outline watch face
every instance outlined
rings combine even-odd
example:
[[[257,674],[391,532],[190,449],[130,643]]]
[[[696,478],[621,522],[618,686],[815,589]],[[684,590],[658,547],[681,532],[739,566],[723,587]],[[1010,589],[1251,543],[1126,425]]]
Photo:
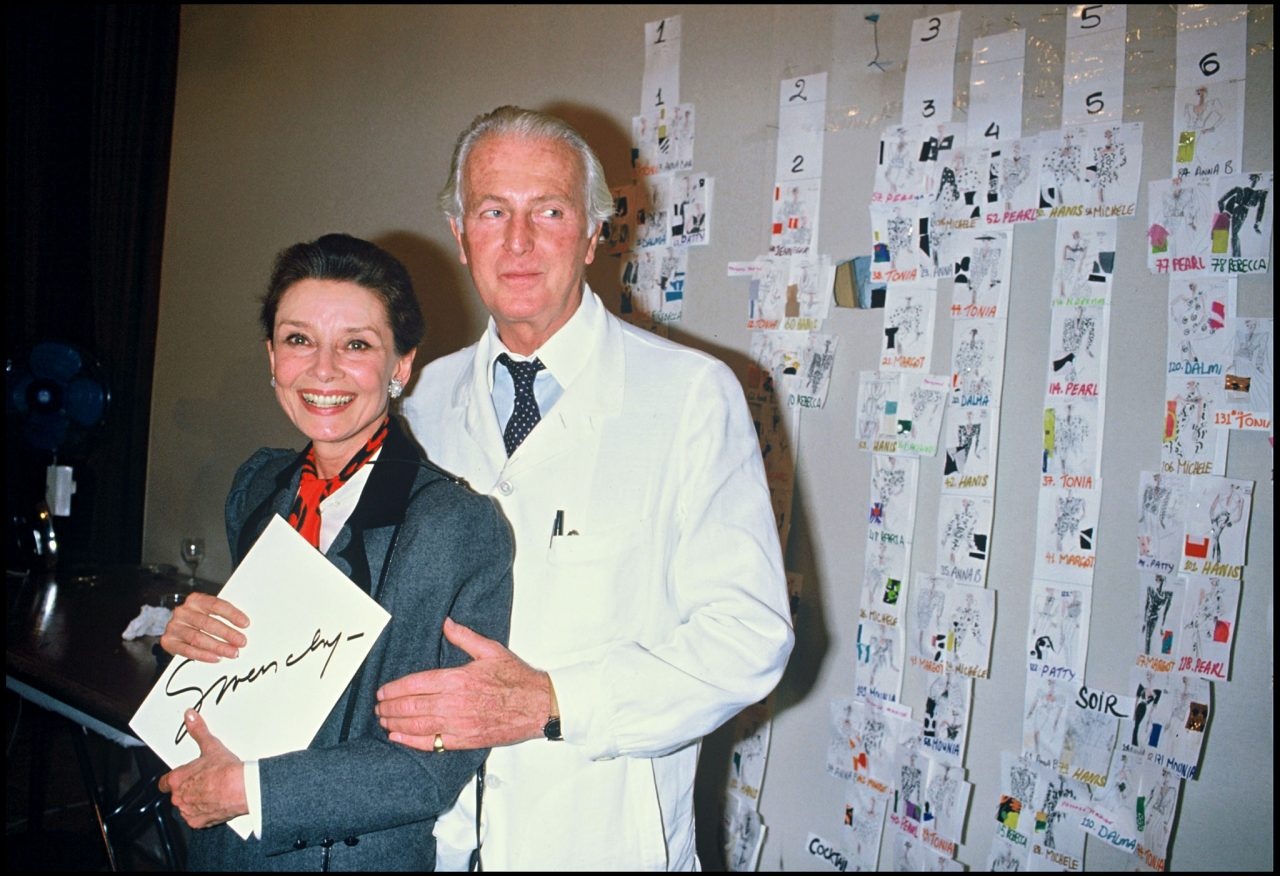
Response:
[[[543,727],[544,736],[549,740],[554,741],[561,741],[563,738],[561,734],[561,724],[559,716],[551,716]]]

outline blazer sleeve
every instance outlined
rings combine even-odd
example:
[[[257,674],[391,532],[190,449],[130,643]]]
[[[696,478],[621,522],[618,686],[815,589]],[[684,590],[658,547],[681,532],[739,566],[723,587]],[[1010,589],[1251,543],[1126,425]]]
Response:
[[[507,641],[511,605],[513,541],[507,524],[493,501],[446,482],[436,482],[413,500],[398,542],[383,601],[393,615],[384,655],[376,671],[362,674],[348,740],[260,761],[265,852],[269,855],[294,849],[299,840],[310,844],[347,838],[416,822],[429,822],[448,809],[487,756],[489,750],[423,752],[390,742],[373,712],[379,685],[412,672],[462,664],[471,658],[445,641],[440,627],[446,615],[498,641]]]

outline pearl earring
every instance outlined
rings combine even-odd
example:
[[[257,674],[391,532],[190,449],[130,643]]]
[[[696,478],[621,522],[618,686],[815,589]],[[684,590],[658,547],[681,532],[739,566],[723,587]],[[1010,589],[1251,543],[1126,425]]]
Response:
[[[270,379],[270,384],[271,388],[275,389],[277,385],[276,380],[273,374]]]
[[[399,379],[393,377],[390,381],[388,387],[388,393],[391,399],[397,399],[402,395],[404,388],[403,382]]]

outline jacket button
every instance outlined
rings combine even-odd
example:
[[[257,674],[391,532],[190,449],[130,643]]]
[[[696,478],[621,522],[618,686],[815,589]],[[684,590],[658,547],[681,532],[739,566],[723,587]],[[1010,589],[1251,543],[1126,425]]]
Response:
[[[514,490],[513,485],[508,481],[502,481],[498,487],[499,491],[504,495],[508,496],[512,494]]]
[[[336,842],[332,838],[326,837],[320,842],[320,846],[325,849],[331,848]]]
[[[293,848],[296,850],[301,850],[306,848],[308,844],[305,839],[297,839],[293,844]]]
[[[351,847],[356,846],[359,842],[359,838],[355,836],[348,836],[343,841],[346,846]]]

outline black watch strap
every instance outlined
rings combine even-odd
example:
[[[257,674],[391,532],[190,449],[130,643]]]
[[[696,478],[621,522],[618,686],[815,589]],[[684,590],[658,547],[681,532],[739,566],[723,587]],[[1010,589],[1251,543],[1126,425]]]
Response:
[[[559,715],[551,715],[548,719],[543,728],[544,737],[551,741],[563,741],[563,737],[561,731],[561,721]]]

